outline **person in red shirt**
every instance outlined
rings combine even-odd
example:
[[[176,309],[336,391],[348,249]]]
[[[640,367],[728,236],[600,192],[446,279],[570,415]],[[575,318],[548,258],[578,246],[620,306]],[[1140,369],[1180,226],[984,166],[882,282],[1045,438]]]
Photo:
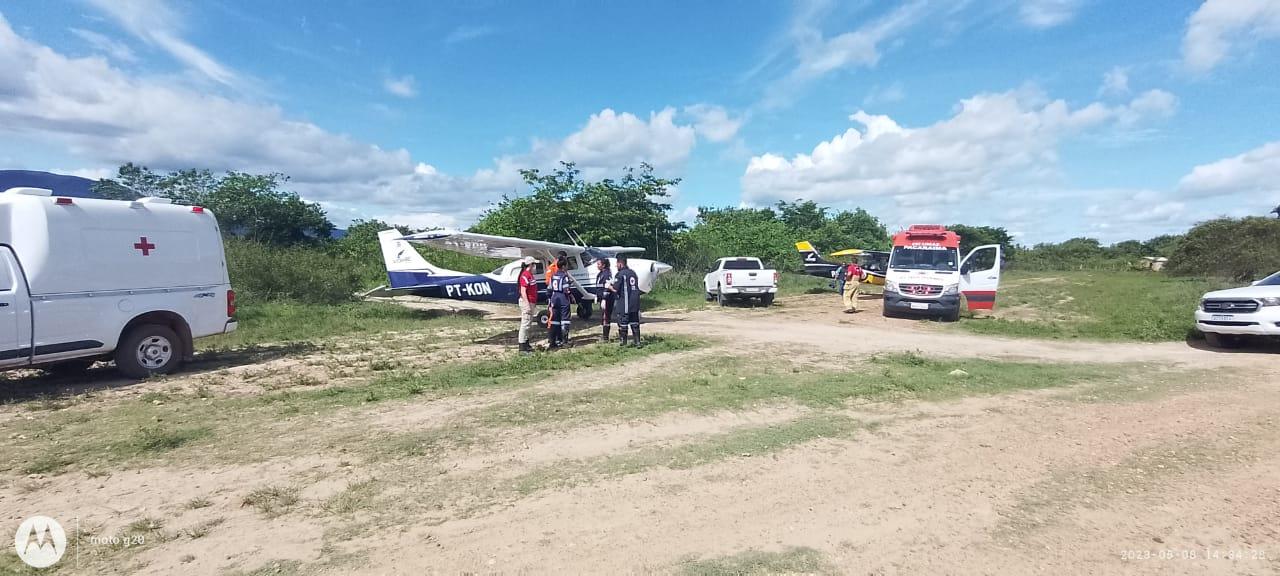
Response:
[[[529,332],[536,316],[537,286],[533,271],[536,260],[532,257],[525,257],[522,262],[521,271],[518,278],[518,299],[521,315],[518,339],[520,351],[527,353],[533,350],[529,342]]]
[[[846,313],[854,313],[858,312],[858,297],[860,293],[861,282],[866,279],[866,274],[858,264],[855,256],[845,270],[845,279],[843,298]]]

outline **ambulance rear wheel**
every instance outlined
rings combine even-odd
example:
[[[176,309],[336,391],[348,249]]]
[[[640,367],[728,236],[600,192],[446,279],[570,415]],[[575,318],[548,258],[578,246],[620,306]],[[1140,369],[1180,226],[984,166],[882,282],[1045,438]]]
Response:
[[[176,370],[181,364],[183,356],[181,340],[168,326],[147,324],[132,328],[121,340],[115,352],[115,359],[117,370],[127,377],[140,379],[155,375],[167,374]]]

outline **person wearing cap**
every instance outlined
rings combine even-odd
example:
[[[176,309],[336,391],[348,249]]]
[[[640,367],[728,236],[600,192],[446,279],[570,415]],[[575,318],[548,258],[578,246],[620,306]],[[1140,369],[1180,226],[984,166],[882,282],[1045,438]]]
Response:
[[[601,343],[607,343],[609,339],[613,312],[613,305],[617,294],[608,288],[613,280],[613,275],[608,258],[600,258],[597,263],[598,273],[596,281],[598,299],[601,305],[602,328]]]
[[[521,269],[518,279],[518,299],[521,316],[518,336],[519,348],[521,352],[528,353],[533,351],[529,341],[529,332],[536,316],[537,286],[533,271],[536,260],[532,257],[525,257],[521,263]]]
[[[615,295],[616,300],[615,305],[621,346],[626,346],[628,341],[628,327],[635,346],[639,348],[642,344],[640,337],[640,291],[638,287],[638,279],[635,272],[628,267],[626,254],[619,254],[615,257],[617,264],[617,271],[610,286]]]
[[[566,258],[560,256],[556,262],[557,268],[548,285],[548,298],[550,311],[549,348],[556,349],[570,343],[569,331],[570,327],[570,309],[574,299],[573,287],[569,276],[566,270],[567,266]]]

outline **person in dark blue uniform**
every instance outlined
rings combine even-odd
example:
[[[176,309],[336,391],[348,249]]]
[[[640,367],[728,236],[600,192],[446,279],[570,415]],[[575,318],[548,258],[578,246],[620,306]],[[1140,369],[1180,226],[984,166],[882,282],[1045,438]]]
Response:
[[[568,261],[562,256],[556,259],[557,269],[551,277],[548,285],[550,316],[549,339],[549,347],[553,350],[569,343],[570,317],[570,308],[574,300],[574,296],[570,278],[566,270]]]
[[[619,254],[616,258],[618,270],[614,276],[611,287],[615,295],[614,307],[616,311],[620,337],[620,346],[626,346],[628,341],[628,328],[635,346],[642,346],[640,335],[640,291],[638,287],[638,279],[634,271],[627,266],[627,258],[625,254]]]
[[[606,258],[600,258],[597,265],[598,273],[596,281],[597,293],[601,307],[602,329],[601,342],[605,343],[609,341],[614,304],[616,293],[609,289],[613,279],[613,273],[610,267],[610,261]]]

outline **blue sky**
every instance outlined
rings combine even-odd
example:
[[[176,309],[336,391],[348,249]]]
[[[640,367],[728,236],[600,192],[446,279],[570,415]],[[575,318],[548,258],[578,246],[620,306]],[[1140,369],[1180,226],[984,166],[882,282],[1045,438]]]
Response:
[[[1280,201],[1280,0],[1161,1],[1035,0],[860,2],[273,2],[150,0],[51,0],[0,5],[0,166],[105,176],[126,160],[162,169],[189,167],[286,172],[297,192],[326,206],[337,223],[373,216],[414,225],[465,226],[500,196],[524,191],[517,170],[575,160],[589,177],[607,177],[642,161],[683,182],[675,192],[673,218],[687,219],[699,205],[768,205],[778,200],[809,199],[838,208],[866,207],[893,228],[921,221],[1006,226],[1026,243],[1089,235],[1109,242],[1183,230],[1196,221],[1220,215],[1264,214]]]

